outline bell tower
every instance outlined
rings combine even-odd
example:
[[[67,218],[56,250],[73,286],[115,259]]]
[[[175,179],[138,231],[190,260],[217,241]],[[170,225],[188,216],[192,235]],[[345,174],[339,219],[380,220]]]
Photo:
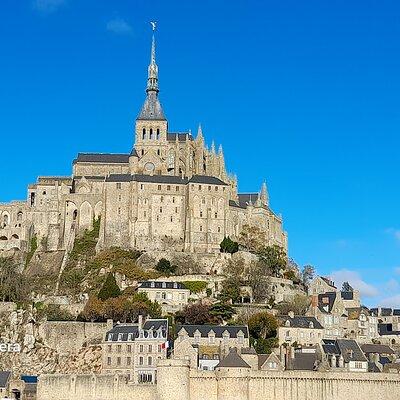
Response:
[[[146,98],[139,114],[136,119],[135,126],[135,149],[139,160],[147,156],[153,160],[163,156],[167,145],[167,132],[168,124],[158,97],[159,92],[158,73],[158,68],[156,61],[155,22],[152,22],[153,34],[152,39],[150,63],[148,67],[148,73],[146,93]],[[152,168],[153,163],[147,163],[147,170]],[[143,164],[145,171],[146,167]],[[149,170],[148,172],[153,172]]]

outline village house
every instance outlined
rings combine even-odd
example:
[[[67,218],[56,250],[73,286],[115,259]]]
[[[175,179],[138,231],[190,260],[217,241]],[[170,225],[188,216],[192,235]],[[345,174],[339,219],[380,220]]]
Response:
[[[111,374],[126,374],[128,378],[136,383],[155,383],[157,378],[156,375],[156,365],[158,360],[167,358],[168,338],[168,319],[148,319],[144,322],[140,317],[137,324],[130,323],[114,325],[105,335],[105,340],[102,345],[102,373]]]

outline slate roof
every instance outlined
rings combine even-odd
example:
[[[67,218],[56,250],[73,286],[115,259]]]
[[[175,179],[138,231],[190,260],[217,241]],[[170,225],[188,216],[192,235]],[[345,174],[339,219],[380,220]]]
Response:
[[[387,345],[377,344],[362,344],[361,347],[362,351],[366,354],[374,353],[383,354],[395,354],[395,352],[391,347]]]
[[[236,338],[239,331],[243,332],[245,338],[249,337],[248,327],[243,325],[244,326],[235,326],[229,325],[225,326],[219,325],[188,325],[184,324],[186,325],[181,325],[177,327],[177,332],[179,333],[181,329],[185,329],[189,337],[194,337],[194,333],[198,330],[202,337],[208,337],[209,332],[212,330],[217,338],[223,338],[223,332],[228,331],[231,338]]]
[[[317,365],[319,360],[318,361],[318,356],[316,352],[312,353],[295,352],[294,357],[294,359],[289,359],[288,369],[291,370],[307,370],[311,371],[316,370]]]
[[[400,331],[394,331],[393,329],[393,325],[390,323],[381,323],[379,324],[378,325],[378,331],[381,336],[388,335],[400,335]]]
[[[328,278],[321,276],[320,277],[321,279],[331,287],[337,289],[333,282]]]
[[[292,318],[288,316],[279,316],[280,321],[282,322],[282,326],[285,326],[286,322],[287,321],[291,322],[289,327],[300,328],[315,329],[323,329],[323,327],[320,323],[315,317],[303,316],[294,316],[294,318]],[[310,327],[310,323],[312,323],[313,327],[312,328]]]
[[[148,91],[147,95],[141,110],[136,120],[166,120],[165,116],[160,103],[157,92],[153,91]]]
[[[354,293],[351,291],[341,291],[341,296],[343,300],[353,300],[354,296]]]
[[[202,175],[195,175],[188,181],[191,183],[207,184],[214,185],[220,185],[227,186],[227,184],[218,178],[210,176]]]
[[[6,388],[7,386],[11,375],[11,371],[0,371],[0,388]]]
[[[215,368],[251,368],[240,356],[237,352],[237,348],[232,348],[227,356],[220,361],[216,366]]]
[[[128,182],[132,181],[152,183],[178,184],[187,185],[188,181],[187,177],[182,179],[180,176],[160,175],[149,175],[137,174],[133,175],[127,174],[111,174],[106,178],[106,182]]]
[[[139,337],[139,329],[138,324],[117,324],[110,330],[106,334],[106,342],[121,342],[128,341],[128,335],[132,333],[133,340]],[[150,330],[157,331],[162,330],[162,335],[165,339],[167,337],[168,321],[165,319],[149,319],[144,322],[143,326],[143,330],[146,331]],[[118,341],[119,335],[122,335],[120,340]],[[147,332],[145,332],[145,338],[146,336]]]
[[[187,289],[185,285],[183,283],[177,282],[172,282],[152,281],[146,281],[141,283],[139,287],[141,288],[158,289]]]
[[[128,164],[130,155],[128,154],[120,154],[98,153],[78,153],[77,158],[73,162],[74,164],[78,162],[97,163],[124,163]]]
[[[347,339],[328,340],[324,339],[322,345],[323,351],[327,354],[334,354],[338,356],[342,355],[345,363],[352,361],[358,361],[363,362],[368,361],[357,342],[355,340]]]
[[[168,132],[167,135],[167,140],[170,141],[176,141],[176,137],[178,137],[178,141],[180,142],[188,140],[192,141],[193,139],[192,135],[188,132]]]
[[[322,312],[326,313],[330,313],[332,310],[334,303],[336,299],[336,292],[325,292],[327,293],[319,294],[318,297],[318,307],[321,311]]]
[[[194,183],[214,185],[218,185],[227,186],[223,181],[215,177],[202,175],[195,175],[189,180],[180,176],[168,175],[151,175],[137,174],[133,175],[127,174],[112,174],[106,177],[106,182],[128,182],[132,181],[154,183],[177,184],[187,185],[189,183]]]
[[[250,202],[254,204],[258,199],[259,195],[258,193],[245,193],[243,194],[238,194],[239,206],[245,208]]]
[[[87,180],[105,180],[106,177],[104,176],[74,176],[74,180],[77,181],[83,178],[85,178]]]
[[[393,312],[393,316],[400,316],[400,309],[394,309]]]

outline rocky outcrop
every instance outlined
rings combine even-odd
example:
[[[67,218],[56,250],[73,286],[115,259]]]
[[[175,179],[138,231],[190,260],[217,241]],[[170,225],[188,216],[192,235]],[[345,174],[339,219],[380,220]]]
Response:
[[[97,339],[93,337],[74,346],[56,346],[43,337],[43,331],[50,332],[52,324],[48,322],[36,320],[36,310],[19,310],[0,314],[0,342],[8,346],[7,351],[0,351],[0,364],[3,370],[12,370],[15,375],[22,374],[65,373],[93,373],[100,372],[101,366],[101,348],[100,344],[102,333],[106,328],[105,324],[98,330]],[[70,323],[73,327],[69,330],[85,329],[84,323],[62,322],[65,330]],[[57,329],[54,329],[54,337],[57,336]],[[56,328],[60,329],[57,323],[53,323]],[[73,324],[81,324],[79,327]]]

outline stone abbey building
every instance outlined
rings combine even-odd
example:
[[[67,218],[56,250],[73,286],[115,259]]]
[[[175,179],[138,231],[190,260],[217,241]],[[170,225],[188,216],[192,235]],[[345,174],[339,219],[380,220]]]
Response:
[[[145,101],[136,119],[134,147],[127,154],[80,153],[73,162],[72,177],[39,177],[36,183],[29,186],[27,201],[0,204],[0,250],[27,250],[31,239],[35,234],[39,243],[45,243],[47,250],[69,250],[73,244],[76,234],[92,227],[94,220],[100,217],[99,249],[115,246],[145,250],[171,250],[204,253],[218,252],[220,243],[225,236],[238,237],[244,225],[255,225],[266,232],[269,243],[287,247],[287,237],[282,227],[282,220],[270,209],[267,188],[264,183],[259,193],[238,194],[236,177],[227,174],[222,147],[217,152],[214,144],[208,149],[200,126],[195,138],[190,132],[169,132],[168,122],[159,100],[158,67],[156,63],[155,40],[153,35]]]

